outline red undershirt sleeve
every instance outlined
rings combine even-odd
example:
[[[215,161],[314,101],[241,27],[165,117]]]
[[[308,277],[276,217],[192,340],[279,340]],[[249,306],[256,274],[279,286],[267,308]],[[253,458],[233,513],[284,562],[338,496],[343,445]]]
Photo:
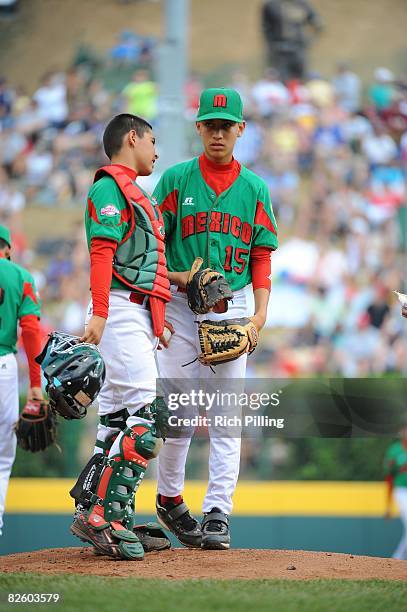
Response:
[[[27,358],[29,370],[30,386],[33,387],[41,387],[41,376],[40,365],[35,361],[35,357],[41,353],[41,339],[39,319],[36,315],[32,314],[21,317],[20,322],[22,333],[22,340]]]
[[[113,258],[117,248],[117,243],[111,240],[99,238],[94,238],[91,240],[90,259],[91,263],[90,276],[90,284],[93,307],[93,314],[108,319],[109,296],[112,277],[112,268]]]
[[[251,269],[253,290],[264,288],[271,290],[271,255],[272,251],[270,248],[262,246],[252,247],[250,255],[250,263]]]

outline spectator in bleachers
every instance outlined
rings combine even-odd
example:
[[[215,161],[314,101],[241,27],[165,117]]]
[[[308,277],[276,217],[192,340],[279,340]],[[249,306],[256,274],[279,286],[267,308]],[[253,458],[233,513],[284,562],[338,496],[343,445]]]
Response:
[[[262,342],[249,361],[253,375],[300,375],[322,373],[354,375],[407,371],[399,312],[394,309],[390,289],[405,289],[399,238],[402,228],[397,221],[406,204],[407,129],[395,129],[394,116],[399,121],[405,111],[405,93],[400,84],[397,95],[394,76],[376,71],[376,85],[370,92],[375,107],[360,108],[359,77],[348,80],[349,70],[342,68],[331,81],[314,74],[308,79],[283,82],[275,70],[270,70],[256,83],[240,73],[232,76],[234,86],[240,89],[248,107],[247,126],[236,152],[237,159],[253,168],[268,184],[284,238],[273,260],[273,304],[267,325],[280,329],[268,337],[266,329]],[[34,205],[57,207],[71,206],[82,207],[95,168],[104,163],[100,142],[105,123],[127,100],[128,110],[154,120],[157,110],[157,86],[145,70],[136,70],[134,79],[117,97],[92,70],[81,66],[59,75],[50,75],[31,98],[19,85],[0,83],[0,219],[6,219],[12,230],[16,260],[29,262],[43,294],[45,320],[49,326],[79,334],[88,293],[87,274],[88,262],[81,231],[75,227],[65,241],[53,241],[46,227],[37,242],[30,246],[23,231],[22,214]],[[199,79],[194,77],[188,85],[188,117],[193,115]]]
[[[381,67],[375,70],[374,77],[374,82],[370,87],[368,92],[370,101],[372,102],[376,111],[380,112],[385,111],[390,108],[394,100],[395,91],[393,86],[394,76],[391,70],[387,68]]]
[[[122,94],[126,102],[126,106],[125,111],[142,117],[149,121],[154,121],[157,113],[157,104],[158,94],[157,85],[149,78],[148,71],[143,69],[139,69],[134,72],[132,81],[124,87]]]
[[[67,94],[65,82],[65,75],[50,72],[44,75],[41,82],[41,85],[33,95],[33,100],[37,103],[40,114],[47,122],[51,127],[59,128],[64,126],[68,116]]]
[[[265,72],[263,78],[255,83],[252,90],[252,96],[258,111],[262,117],[270,117],[281,108],[285,108],[289,105],[290,97],[287,87],[284,84],[280,79],[278,71],[272,68],[268,68]]]
[[[337,70],[335,75],[332,80],[333,89],[338,103],[342,108],[351,113],[358,111],[361,107],[361,82],[359,76],[352,71],[347,63],[340,62],[337,66]]]

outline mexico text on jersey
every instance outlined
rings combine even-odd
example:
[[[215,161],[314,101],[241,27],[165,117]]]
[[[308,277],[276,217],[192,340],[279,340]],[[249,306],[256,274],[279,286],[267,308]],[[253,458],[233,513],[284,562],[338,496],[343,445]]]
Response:
[[[251,282],[251,273],[249,262],[251,249],[255,246],[263,246],[274,250],[278,247],[277,228],[271,204],[269,190],[264,181],[246,168],[242,167],[239,175],[229,188],[217,196],[203,178],[199,166],[198,158],[179,164],[171,168],[164,173],[154,193],[164,217],[166,236],[166,254],[169,271],[181,271],[188,270],[196,256],[203,256],[205,265],[224,273],[233,291],[237,291]]]

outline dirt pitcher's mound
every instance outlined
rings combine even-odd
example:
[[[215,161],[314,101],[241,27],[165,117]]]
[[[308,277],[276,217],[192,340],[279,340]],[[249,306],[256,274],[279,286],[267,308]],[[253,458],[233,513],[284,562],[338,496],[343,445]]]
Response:
[[[260,579],[283,578],[304,580],[322,578],[407,580],[407,562],[390,559],[321,552],[274,550],[251,550],[205,551],[189,549],[178,549],[146,554],[144,561],[116,561],[107,557],[95,556],[90,548],[72,548],[50,549],[4,556],[0,557],[0,572],[12,573],[27,572],[46,574],[72,574],[126,577],[131,576],[150,578],[183,579],[213,578],[220,579]]]

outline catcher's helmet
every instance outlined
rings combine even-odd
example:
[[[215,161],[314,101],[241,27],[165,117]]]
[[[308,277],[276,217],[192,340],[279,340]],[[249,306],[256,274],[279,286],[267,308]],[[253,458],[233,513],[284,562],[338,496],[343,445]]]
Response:
[[[86,416],[87,409],[96,398],[103,384],[105,377],[105,365],[102,357],[96,345],[85,343],[78,343],[78,337],[59,332],[52,332],[43,350],[36,360],[40,364],[47,382],[46,390],[49,396],[50,403],[57,412],[67,419],[80,419]]]

